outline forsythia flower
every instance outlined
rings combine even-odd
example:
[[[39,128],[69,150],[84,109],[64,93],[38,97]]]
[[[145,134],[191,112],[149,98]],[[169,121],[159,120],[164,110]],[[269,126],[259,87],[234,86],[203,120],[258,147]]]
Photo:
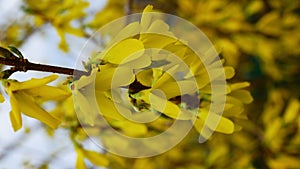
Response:
[[[60,123],[60,121],[47,112],[40,106],[39,101],[44,102],[50,100],[60,100],[66,98],[70,94],[63,90],[56,87],[45,85],[55,80],[59,76],[55,75],[50,76],[39,79],[32,79],[24,82],[20,82],[13,80],[3,80],[6,91],[10,97],[10,102],[12,109],[10,113],[10,118],[14,131],[19,130],[22,126],[22,120],[21,113],[25,114],[25,115],[36,119],[46,124],[52,128],[57,128]]]
[[[118,18],[123,16],[124,15],[124,11],[121,9],[123,9],[126,2],[125,0],[120,0],[116,1],[114,0],[110,0],[106,2],[106,4],[105,8],[96,13],[94,18],[89,24],[89,26],[93,28],[97,28],[101,27],[111,21]]]
[[[82,18],[86,15],[84,10],[89,4],[88,2],[80,0],[76,1],[72,0],[65,0],[61,1],[55,0],[56,1],[51,0],[47,0],[40,2],[40,0],[26,0],[27,5],[25,9],[31,14],[35,14],[35,23],[37,27],[41,26],[49,21],[53,25],[61,39],[59,46],[63,51],[68,51],[68,46],[65,37],[65,33],[67,33],[82,37],[86,33],[80,28],[75,27],[70,23],[74,20]]]
[[[147,130],[145,124],[141,124],[130,122],[124,118],[124,114],[136,119],[140,115],[144,115],[148,117],[152,117],[161,113],[174,120],[191,120],[196,119],[195,123],[195,127],[200,134],[204,125],[213,131],[215,122],[207,120],[209,114],[215,119],[220,119],[219,123],[216,127],[215,131],[229,134],[234,132],[235,126],[230,118],[245,118],[241,114],[243,110],[243,104],[252,102],[252,98],[248,90],[241,89],[249,86],[249,83],[232,84],[226,86],[227,98],[225,105],[225,117],[213,113],[209,111],[212,93],[211,82],[217,79],[224,71],[226,79],[232,78],[235,73],[233,68],[228,66],[218,68],[214,68],[214,55],[210,51],[203,57],[206,62],[210,64],[208,68],[211,68],[211,76],[208,75],[207,68],[202,61],[192,49],[182,42],[171,32],[168,24],[162,20],[156,19],[151,15],[152,6],[148,5],[144,10],[140,22],[134,22],[127,25],[121,30],[111,40],[101,53],[90,58],[88,65],[98,67],[92,70],[91,76],[84,76],[74,83],[76,96],[80,114],[83,115],[82,119],[91,125],[95,125],[95,120],[98,115],[95,108],[91,108],[90,99],[95,94],[97,105],[102,116],[110,119],[111,124],[115,127],[119,128],[129,135],[141,135],[146,134]],[[186,96],[199,102],[194,105],[185,100],[181,100],[177,97],[183,97]],[[123,87],[128,87],[129,89],[122,92],[117,92]],[[130,125],[136,129],[135,134],[130,131]],[[175,54],[179,59],[176,60],[170,53]],[[160,120],[156,120],[151,125],[162,122]],[[193,98],[199,91],[199,96]],[[190,70],[186,70],[185,66],[188,66]],[[96,72],[98,68],[101,72]],[[90,90],[95,90],[94,94]],[[231,110],[236,111],[231,114]],[[161,116],[159,119],[166,118]]]
[[[84,158],[88,159],[91,162],[97,166],[102,167],[107,167],[109,165],[109,161],[106,156],[97,152],[93,151],[86,150],[81,147],[77,145],[74,145],[76,153],[77,153],[76,169],[85,169],[87,168],[84,161]]]
[[[5,99],[4,98],[1,92],[0,95],[0,103],[4,102]]]
[[[295,1],[291,0],[275,2],[271,0],[263,1],[240,2],[222,1],[213,1],[205,0],[201,1],[193,0],[188,1],[178,1],[178,7],[177,11],[181,17],[187,18],[204,31],[210,39],[215,39],[215,45],[221,47],[222,54],[229,64],[237,68],[244,69],[244,67],[239,67],[243,61],[241,56],[246,54],[250,58],[259,58],[263,72],[276,81],[281,81],[285,76],[283,72],[289,70],[293,64],[290,60],[299,58],[299,45],[300,35],[296,33],[300,28],[300,18],[297,12],[299,4]],[[293,77],[293,72],[290,71],[288,75]],[[282,57],[283,52],[287,57]],[[281,63],[286,63],[286,67]],[[249,59],[246,59],[249,65]]]
[[[117,68],[120,70],[116,70],[116,68],[107,68],[100,66],[100,69],[103,71],[98,72],[98,69],[93,69],[93,70],[90,76],[83,76],[77,81],[73,83],[74,89],[74,96],[76,108],[78,115],[78,117],[83,120],[80,122],[86,123],[90,125],[96,125],[97,121],[97,116],[99,115],[96,111],[97,109],[90,106],[98,106],[100,110],[101,115],[107,118],[112,124],[115,127],[121,128],[126,133],[131,136],[136,135],[141,135],[146,134],[147,130],[144,124],[138,124],[131,122],[125,118],[121,115],[116,107],[116,105],[126,111],[131,111],[124,106],[124,105],[117,103],[112,100],[111,95],[108,91],[113,87],[114,88],[122,86],[126,86],[134,81],[134,76],[132,70],[125,67]],[[95,88],[96,105],[93,105],[90,103],[92,99],[90,91],[93,80],[95,80]],[[119,79],[111,87],[113,75],[116,71],[121,73],[115,78]],[[133,131],[129,130],[132,128],[136,129]]]

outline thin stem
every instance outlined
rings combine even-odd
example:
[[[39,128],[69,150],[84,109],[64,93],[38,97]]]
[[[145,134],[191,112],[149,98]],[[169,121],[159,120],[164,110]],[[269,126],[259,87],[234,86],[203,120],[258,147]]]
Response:
[[[78,76],[87,75],[89,74],[89,72],[73,69],[69,68],[53,66],[49,65],[39,64],[29,62],[27,59],[24,59],[20,58],[16,59],[15,57],[11,58],[4,58],[0,57],[0,64],[8,65],[10,66],[14,66],[13,69],[15,71],[21,71],[25,72],[29,70],[39,71],[46,72],[50,72],[69,75],[74,75]]]
[[[133,13],[133,0],[127,0],[127,3],[125,7],[126,11],[126,14],[129,15]]]

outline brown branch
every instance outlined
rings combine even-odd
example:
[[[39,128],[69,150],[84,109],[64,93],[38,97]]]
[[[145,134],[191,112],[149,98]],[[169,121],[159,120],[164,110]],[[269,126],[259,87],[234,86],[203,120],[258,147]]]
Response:
[[[89,75],[89,72],[73,69],[69,68],[53,66],[49,65],[39,64],[29,62],[27,59],[20,58],[16,59],[15,57],[11,58],[4,58],[0,57],[0,64],[8,65],[11,66],[15,66],[11,69],[14,71],[21,71],[25,72],[29,70],[46,72],[50,72],[62,74],[71,75],[75,75],[81,77],[79,76],[85,75]]]
[[[133,13],[133,0],[127,0],[127,4],[125,6],[125,11],[127,15],[129,15]]]

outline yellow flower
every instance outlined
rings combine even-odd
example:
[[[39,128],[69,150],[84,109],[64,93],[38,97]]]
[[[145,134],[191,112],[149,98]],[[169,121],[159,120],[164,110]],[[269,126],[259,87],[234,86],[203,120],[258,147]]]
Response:
[[[74,82],[74,90],[75,104],[80,112],[85,114],[85,121],[93,125],[97,113],[95,109],[91,109],[91,104],[89,100],[93,99],[90,94],[95,92],[98,104],[97,102],[94,106],[99,105],[102,113],[105,116],[116,119],[123,119],[117,112],[113,105],[114,104],[107,92],[112,88],[115,88],[123,86],[127,86],[134,81],[134,75],[132,70],[128,68],[124,67],[120,67],[116,68],[116,67],[107,68],[104,66],[100,66],[100,73],[97,68],[94,68],[89,76],[82,76],[78,81]]]
[[[4,80],[5,88],[6,91],[10,97],[10,102],[12,109],[10,113],[10,117],[13,129],[15,131],[19,130],[22,126],[22,120],[21,113],[25,114],[25,115],[36,119],[44,123],[53,128],[57,128],[60,123],[61,122],[46,111],[40,106],[40,102],[51,100],[60,100],[65,98],[71,94],[59,88],[51,86],[45,85],[55,80],[59,76],[55,75],[50,76],[38,79],[32,79],[24,82],[20,82],[13,80]]]
[[[41,2],[40,0],[26,0],[26,9],[30,10],[30,14],[34,14],[35,18],[34,17],[36,26],[41,26],[49,21],[53,25],[61,39],[59,46],[63,51],[68,51],[68,48],[65,37],[65,33],[69,33],[78,36],[84,36],[84,32],[81,28],[75,27],[70,23],[74,20],[79,19],[85,16],[84,10],[89,4],[88,2],[80,0],[76,1],[72,0],[57,1],[49,0],[45,0]]]
[[[143,124],[138,124],[130,121],[123,117],[120,113],[120,109],[127,112],[127,114],[131,114],[129,109],[123,104],[112,99],[112,96],[109,91],[113,88],[118,88],[123,86],[127,86],[132,83],[135,79],[132,70],[127,67],[108,67],[104,65],[99,65],[101,71],[99,73],[97,68],[93,69],[93,70],[90,76],[82,76],[78,81],[74,82],[74,95],[76,110],[81,123],[86,123],[93,126],[97,124],[97,116],[101,115],[104,116],[113,127],[121,129],[124,133],[130,136],[134,136],[145,135],[147,132],[147,127]],[[94,81],[95,86],[91,85]],[[94,98],[93,97],[97,99],[93,102]],[[113,81],[114,78],[118,80]],[[96,95],[92,95],[93,92]],[[96,111],[99,109],[99,112]]]
[[[1,92],[0,93],[0,103],[3,103],[5,100]]]
[[[153,15],[154,14],[150,13],[153,7],[149,4],[145,9],[141,17],[141,22],[134,22],[124,26],[120,31],[118,31],[119,27],[113,29],[118,32],[109,42],[104,50],[98,55],[94,56],[90,61],[91,62],[102,60],[105,62],[116,64],[121,64],[127,63],[143,56],[144,59],[139,60],[140,64],[144,63],[145,64],[149,63],[144,53],[144,49],[148,49],[153,48],[161,49],[169,44],[177,41],[177,38],[170,32],[169,27],[163,20],[157,19],[151,22]],[[139,34],[138,38],[134,37]],[[145,67],[149,65],[144,65]]]
[[[65,37],[65,33],[67,33],[75,35],[81,37],[85,35],[84,30],[83,32],[82,28],[76,28],[71,25],[71,23],[72,21],[83,17],[86,15],[83,11],[89,4],[88,2],[79,2],[69,4],[67,13],[62,15],[56,16],[53,19],[52,23],[59,35],[61,39],[61,43],[60,41],[59,46],[62,50],[67,51],[68,51],[68,48],[67,43]]]
[[[186,108],[179,108],[181,107],[169,100],[178,96],[190,94],[191,95],[197,91],[197,83],[190,80],[186,80],[176,81],[170,76],[170,73],[154,73],[160,70],[154,69],[153,68],[151,73],[148,71],[144,71],[137,75],[137,78],[142,84],[147,85],[152,84],[151,88],[141,91],[138,93],[134,94],[133,98],[140,100],[147,103],[152,106],[156,110],[174,119],[185,120],[191,120],[195,117],[197,117],[194,126],[200,134],[204,124],[211,129],[215,129],[210,126],[213,126],[214,121],[206,121],[209,111],[208,105],[201,103],[199,111],[197,111],[198,107],[194,110],[189,110]],[[232,121],[227,118],[221,116],[219,117],[220,121],[215,131],[228,134],[233,133],[234,129],[234,125]],[[158,89],[164,92],[166,98],[162,98],[158,95],[152,92]],[[208,75],[204,76],[194,76],[197,78],[203,78],[202,81],[206,81],[205,78],[207,78],[207,84],[203,86],[210,85]],[[207,94],[203,93],[200,87],[200,96],[207,97]],[[216,119],[218,115],[214,115]],[[199,99],[193,98],[197,101]],[[156,75],[160,74],[160,76]]]
[[[145,9],[141,18],[141,22],[134,22],[124,27],[108,45],[108,48],[107,48],[94,58],[91,59],[91,63],[101,59],[104,63],[121,64],[123,69],[130,68],[131,70],[141,68],[148,67],[151,63],[151,58],[154,56],[144,52],[144,48],[157,48],[161,49],[171,43],[175,42],[176,40],[173,35],[169,30],[169,26],[161,20],[156,20],[152,23],[151,21],[152,15],[146,12],[151,12],[153,6],[148,5]],[[109,79],[108,82],[104,77],[99,80],[100,78],[96,78],[96,84],[102,84],[94,87],[97,89],[103,88],[107,90],[111,84]],[[177,106],[171,102],[167,102],[168,108],[167,114],[174,116],[179,113]],[[112,77],[113,71],[108,69],[104,69],[104,70],[100,68],[100,72],[101,76]],[[158,109],[162,111],[161,106],[156,105],[160,102],[160,97],[156,97],[155,95],[151,95],[153,101],[157,103],[155,104]],[[105,96],[98,91],[97,97],[105,98]],[[122,70],[124,76],[132,76],[131,74],[127,74]],[[140,34],[139,38],[135,40],[134,35]],[[173,92],[174,97],[178,94],[179,90],[177,89],[175,93]],[[169,95],[167,96],[170,98],[173,96]],[[189,117],[180,117],[183,118],[191,118]],[[181,84],[189,84],[184,82]],[[159,85],[157,82],[157,89]],[[109,102],[112,104],[112,101]],[[99,104],[100,106],[103,104]],[[108,86],[105,88],[103,87]]]
[[[106,52],[107,51],[102,52],[104,55],[103,61],[107,61],[110,63],[116,64],[120,64],[125,62],[129,62],[138,58],[143,55],[144,50],[144,46],[142,42],[136,39],[126,39],[118,43],[111,48]],[[138,54],[135,53],[138,52]],[[130,58],[128,57],[131,56]]]
[[[186,80],[176,81],[172,76],[175,72],[177,67],[175,66],[164,72],[160,69],[153,69],[141,72],[137,76],[137,80],[148,87],[152,87],[149,89],[143,90],[139,92],[132,95],[133,98],[151,105],[154,110],[161,112],[170,117],[174,119],[188,120],[193,118],[193,114],[180,108],[179,106],[168,100],[179,96],[187,94],[192,94],[197,91],[197,87],[194,82],[190,80]]]
[[[97,166],[102,167],[107,167],[109,165],[109,161],[105,155],[98,152],[87,150],[86,150],[79,146],[75,145],[75,150],[77,154],[76,167],[76,169],[85,169],[87,168],[84,161],[84,158],[88,159],[90,162]]]
[[[93,19],[89,24],[90,27],[98,29],[99,28],[113,20],[121,17],[124,16],[124,10],[121,9],[125,9],[124,8],[126,1],[123,0],[119,1],[113,0],[109,0],[106,2],[106,6],[103,9],[96,13],[94,18]]]
[[[135,135],[123,126],[134,125],[125,121],[124,115],[139,119],[138,115],[144,115],[152,118],[161,113],[174,120],[195,120],[195,127],[204,137],[209,136],[200,132],[205,128],[228,134],[233,133],[236,129],[234,123],[228,118],[242,118],[243,104],[249,104],[252,100],[250,93],[242,88],[249,86],[249,83],[239,83],[225,86],[227,95],[225,105],[224,116],[215,114],[210,111],[212,92],[212,82],[218,80],[221,76],[225,75],[224,80],[232,78],[236,71],[231,67],[227,66],[223,67],[221,62],[216,61],[216,53],[214,49],[207,50],[203,57],[200,59],[196,52],[191,49],[186,43],[179,40],[169,29],[169,25],[161,19],[155,18],[151,12],[153,6],[147,6],[142,14],[140,22],[133,22],[122,28],[107,44],[103,51],[89,60],[88,65],[98,64],[99,72],[93,70],[91,76],[85,76],[75,82],[79,109],[85,122],[94,125],[97,114],[96,109],[91,109],[91,105],[97,105],[102,116],[110,119],[111,124],[122,130],[129,135]],[[147,131],[143,123],[139,128],[138,135]],[[190,97],[193,103],[180,100],[179,97]],[[123,90],[123,93],[116,91],[121,87],[128,87],[130,90]],[[91,95],[96,98],[95,103],[90,104]],[[95,92],[90,94],[91,90],[95,90]]]

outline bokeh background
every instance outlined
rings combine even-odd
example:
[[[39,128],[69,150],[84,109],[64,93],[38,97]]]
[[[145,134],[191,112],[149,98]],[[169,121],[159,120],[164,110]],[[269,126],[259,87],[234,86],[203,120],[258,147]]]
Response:
[[[234,120],[243,128],[230,135],[216,134],[207,142],[201,145],[197,141],[197,134],[194,130],[182,143],[170,151],[157,157],[142,159],[127,159],[114,156],[110,156],[112,162],[111,168],[181,169],[232,168],[249,169],[253,168],[296,169],[300,168],[300,36],[300,1],[292,0],[107,0],[92,0],[88,1],[78,0],[26,0],[22,1],[14,0],[0,0],[0,41],[2,46],[12,44],[18,47],[31,61],[68,67],[74,67],[75,59],[79,54],[79,50],[91,34],[100,27],[113,20],[130,13],[141,12],[147,4],[152,4],[155,10],[173,14],[181,17],[191,22],[207,35],[221,55],[226,60],[225,65],[234,66],[237,75],[229,81],[247,81],[251,83],[250,90],[255,101],[244,107],[244,114],[248,115]],[[34,120],[25,117],[25,127],[16,133],[10,128],[8,101],[0,105],[0,168],[75,168],[76,155],[70,141],[64,137],[67,131],[59,129],[50,137],[42,125]],[[38,77],[48,73],[27,72],[14,74],[13,79],[24,80],[34,77]],[[73,15],[66,17],[61,17],[65,11],[72,11]],[[96,167],[89,164],[90,169]]]

